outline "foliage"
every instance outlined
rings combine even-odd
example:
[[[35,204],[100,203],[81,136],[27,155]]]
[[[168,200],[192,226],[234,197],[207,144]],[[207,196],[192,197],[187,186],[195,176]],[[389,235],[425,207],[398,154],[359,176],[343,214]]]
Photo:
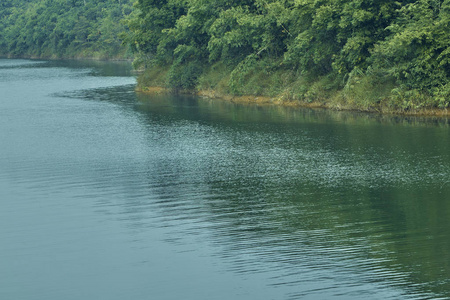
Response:
[[[102,58],[121,57],[125,55],[126,49],[122,46],[122,42],[118,37],[120,33],[126,30],[125,26],[121,24],[121,20],[132,12],[131,0],[110,0],[106,1],[92,0],[40,0],[36,1],[18,0],[2,0],[0,6],[0,54],[11,56],[51,57],[97,57]]]
[[[93,56],[112,57],[124,54],[125,50],[120,45],[122,39],[134,55],[136,67],[163,69],[165,86],[175,89],[194,89],[199,86],[221,86],[232,94],[274,95],[283,94],[289,98],[308,102],[320,100],[331,95],[339,95],[343,102],[365,110],[374,110],[385,104],[403,110],[416,110],[425,107],[449,108],[450,101],[450,0],[171,0],[139,0],[131,7],[131,0],[2,0],[0,4],[0,49],[5,55],[49,57]]]
[[[447,108],[449,104],[450,90],[449,84],[450,68],[450,33],[448,29],[450,22],[450,1],[446,0],[441,1],[435,0],[419,0],[401,7],[398,11],[398,17],[387,29],[391,32],[387,38],[376,45],[372,57],[373,65],[384,70],[402,84],[402,88],[392,91],[397,95],[401,89],[407,93],[425,93],[436,97],[438,107]]]
[[[128,44],[132,46],[137,56],[137,61],[148,67],[165,65],[170,69],[166,82],[171,87],[193,88],[197,85],[213,87],[227,80],[228,91],[234,94],[289,94],[291,98],[309,102],[331,95],[334,90],[347,103],[354,102],[355,106],[365,110],[377,109],[380,105],[391,105],[403,110],[412,110],[427,106],[445,108],[449,107],[450,89],[450,34],[448,30],[450,19],[450,0],[401,0],[397,1],[381,0],[279,0],[168,0],[164,1],[140,0],[136,6],[138,12],[129,17],[127,23],[131,30],[127,37]],[[220,64],[225,73],[219,77],[212,67]],[[209,74],[218,80],[208,79]],[[279,74],[289,74],[289,79]],[[267,87],[276,82],[277,86]]]

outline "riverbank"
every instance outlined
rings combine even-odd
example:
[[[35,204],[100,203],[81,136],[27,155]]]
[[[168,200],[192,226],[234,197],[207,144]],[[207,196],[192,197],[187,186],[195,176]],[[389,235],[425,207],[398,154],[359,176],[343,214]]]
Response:
[[[357,74],[346,80],[345,85],[337,78],[329,76],[310,78],[303,76],[292,70],[278,69],[269,72],[265,69],[258,70],[247,73],[236,74],[233,70],[222,63],[219,63],[202,69],[201,74],[197,77],[195,85],[189,89],[174,85],[172,80],[174,75],[169,66],[152,66],[140,71],[137,81],[137,91],[149,94],[164,94],[168,93],[191,94],[214,99],[218,98],[233,102],[261,105],[275,105],[297,107],[322,108],[339,111],[355,111],[382,114],[419,116],[426,116],[449,117],[450,113],[446,105],[447,99],[443,97],[435,96],[416,90],[407,89],[385,74]]]

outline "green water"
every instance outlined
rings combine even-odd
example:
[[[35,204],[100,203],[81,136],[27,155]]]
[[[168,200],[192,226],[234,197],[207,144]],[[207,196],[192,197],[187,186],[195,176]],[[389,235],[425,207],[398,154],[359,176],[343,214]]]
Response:
[[[5,60],[0,64],[0,299],[362,299],[399,299],[450,298],[450,139],[448,119],[408,118],[286,108],[240,105],[221,101],[179,96],[151,97],[134,93],[134,75],[128,63]]]

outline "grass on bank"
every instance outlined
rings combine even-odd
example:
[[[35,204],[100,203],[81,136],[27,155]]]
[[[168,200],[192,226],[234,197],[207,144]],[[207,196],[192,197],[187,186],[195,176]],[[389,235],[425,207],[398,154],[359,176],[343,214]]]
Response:
[[[266,60],[250,63],[246,63],[236,66],[228,66],[223,62],[219,62],[212,65],[198,67],[198,74],[189,80],[196,82],[189,88],[183,87],[179,81],[183,76],[183,68],[178,68],[174,77],[174,69],[164,66],[155,66],[149,67],[142,72],[138,79],[138,90],[153,93],[189,93],[198,94],[214,98],[223,98],[236,101],[257,102],[264,98],[264,103],[271,103],[279,105],[321,107],[337,110],[350,110],[370,112],[417,115],[448,115],[447,108],[443,104],[448,99],[440,99],[438,95],[432,95],[416,90],[411,90],[396,83],[395,79],[381,72],[353,72],[346,78],[337,78],[330,75],[313,77],[304,75],[297,71],[283,69],[277,61]],[[191,67],[187,72],[193,72]]]

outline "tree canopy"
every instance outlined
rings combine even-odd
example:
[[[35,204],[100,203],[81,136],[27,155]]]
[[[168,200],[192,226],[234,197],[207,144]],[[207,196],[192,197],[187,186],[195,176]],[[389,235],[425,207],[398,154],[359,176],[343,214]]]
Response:
[[[134,55],[136,65],[150,70],[160,68],[166,70],[157,74],[164,77],[166,86],[176,89],[209,88],[223,88],[230,94],[281,95],[293,100],[312,101],[338,95],[348,103],[358,98],[361,108],[367,109],[376,106],[383,101],[396,108],[407,110],[426,106],[448,108],[450,101],[450,0],[175,0],[138,0],[132,5],[130,0],[1,0],[0,5],[0,54],[12,56],[63,57],[97,56],[106,58],[124,55],[127,48],[120,45],[124,42]]]
[[[51,57],[101,57],[106,58],[110,57],[123,56],[124,49],[118,36],[126,27],[120,22],[132,12],[132,5],[130,0],[40,0],[36,1],[18,0],[2,0],[0,4],[0,54],[11,56]]]
[[[197,86],[204,74],[220,61],[229,72],[228,85],[231,91],[238,94],[248,92],[243,86],[254,73],[262,72],[269,76],[283,72],[289,72],[291,78],[302,78],[304,83],[303,95],[311,94],[311,82],[322,80],[322,88],[340,90],[347,95],[358,92],[358,86],[374,90],[375,95],[367,101],[376,103],[387,97],[393,99],[397,96],[412,101],[401,104],[406,108],[421,105],[425,99],[434,99],[432,105],[444,108],[448,106],[450,93],[449,76],[450,0],[375,0],[235,0],[231,1],[215,0],[139,0],[136,5],[137,13],[127,20],[130,32],[126,39],[138,57],[137,62],[146,65],[167,65],[172,69],[167,75],[168,86],[186,88]],[[380,88],[388,91],[382,95],[376,93]]]

